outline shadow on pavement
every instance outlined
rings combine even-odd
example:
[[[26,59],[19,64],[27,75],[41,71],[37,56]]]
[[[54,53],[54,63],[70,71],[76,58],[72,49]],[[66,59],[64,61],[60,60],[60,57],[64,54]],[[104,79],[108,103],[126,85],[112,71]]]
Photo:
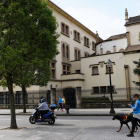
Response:
[[[57,124],[59,123],[52,124],[44,123],[40,123],[36,125],[45,125],[49,126],[47,125],[52,126],[76,126],[72,124]]]

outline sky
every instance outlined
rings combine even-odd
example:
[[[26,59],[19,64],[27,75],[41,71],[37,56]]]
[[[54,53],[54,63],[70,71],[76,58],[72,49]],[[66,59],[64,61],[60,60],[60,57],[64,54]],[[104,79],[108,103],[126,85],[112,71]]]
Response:
[[[50,0],[53,2],[58,6],[80,22],[88,28],[95,33],[96,33],[97,30],[99,35],[102,39],[106,39],[113,35],[121,34],[126,32],[126,29],[124,25],[125,23],[125,8],[127,8],[129,17],[137,16],[140,15],[140,0]]]

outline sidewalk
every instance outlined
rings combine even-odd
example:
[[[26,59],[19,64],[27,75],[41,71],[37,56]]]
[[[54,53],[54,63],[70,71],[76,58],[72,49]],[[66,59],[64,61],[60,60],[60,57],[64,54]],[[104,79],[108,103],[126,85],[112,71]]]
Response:
[[[60,111],[54,110],[56,111],[54,111],[57,116],[114,116],[109,113],[110,111],[110,109],[70,109],[69,112],[69,114],[66,114],[66,110],[65,109],[62,113],[61,109]],[[128,114],[132,112],[133,110],[130,108],[115,108],[115,113],[121,115]],[[35,109],[27,109],[27,113],[22,113],[23,110],[21,109],[16,109],[16,114],[19,115],[31,115],[34,110]],[[0,109],[0,115],[10,115],[10,109]]]

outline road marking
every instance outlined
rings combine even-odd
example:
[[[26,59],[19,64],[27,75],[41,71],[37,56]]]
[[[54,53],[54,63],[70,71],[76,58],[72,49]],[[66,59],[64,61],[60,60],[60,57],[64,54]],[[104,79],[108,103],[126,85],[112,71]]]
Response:
[[[6,135],[0,135],[0,138],[4,137]]]

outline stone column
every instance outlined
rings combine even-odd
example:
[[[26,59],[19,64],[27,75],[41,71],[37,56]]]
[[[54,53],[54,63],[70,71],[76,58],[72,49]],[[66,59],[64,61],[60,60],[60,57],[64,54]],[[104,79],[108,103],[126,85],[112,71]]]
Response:
[[[76,87],[76,108],[81,108],[82,102],[82,94],[81,87]]]
[[[56,90],[57,89],[53,88],[51,90],[51,104],[56,104]]]

